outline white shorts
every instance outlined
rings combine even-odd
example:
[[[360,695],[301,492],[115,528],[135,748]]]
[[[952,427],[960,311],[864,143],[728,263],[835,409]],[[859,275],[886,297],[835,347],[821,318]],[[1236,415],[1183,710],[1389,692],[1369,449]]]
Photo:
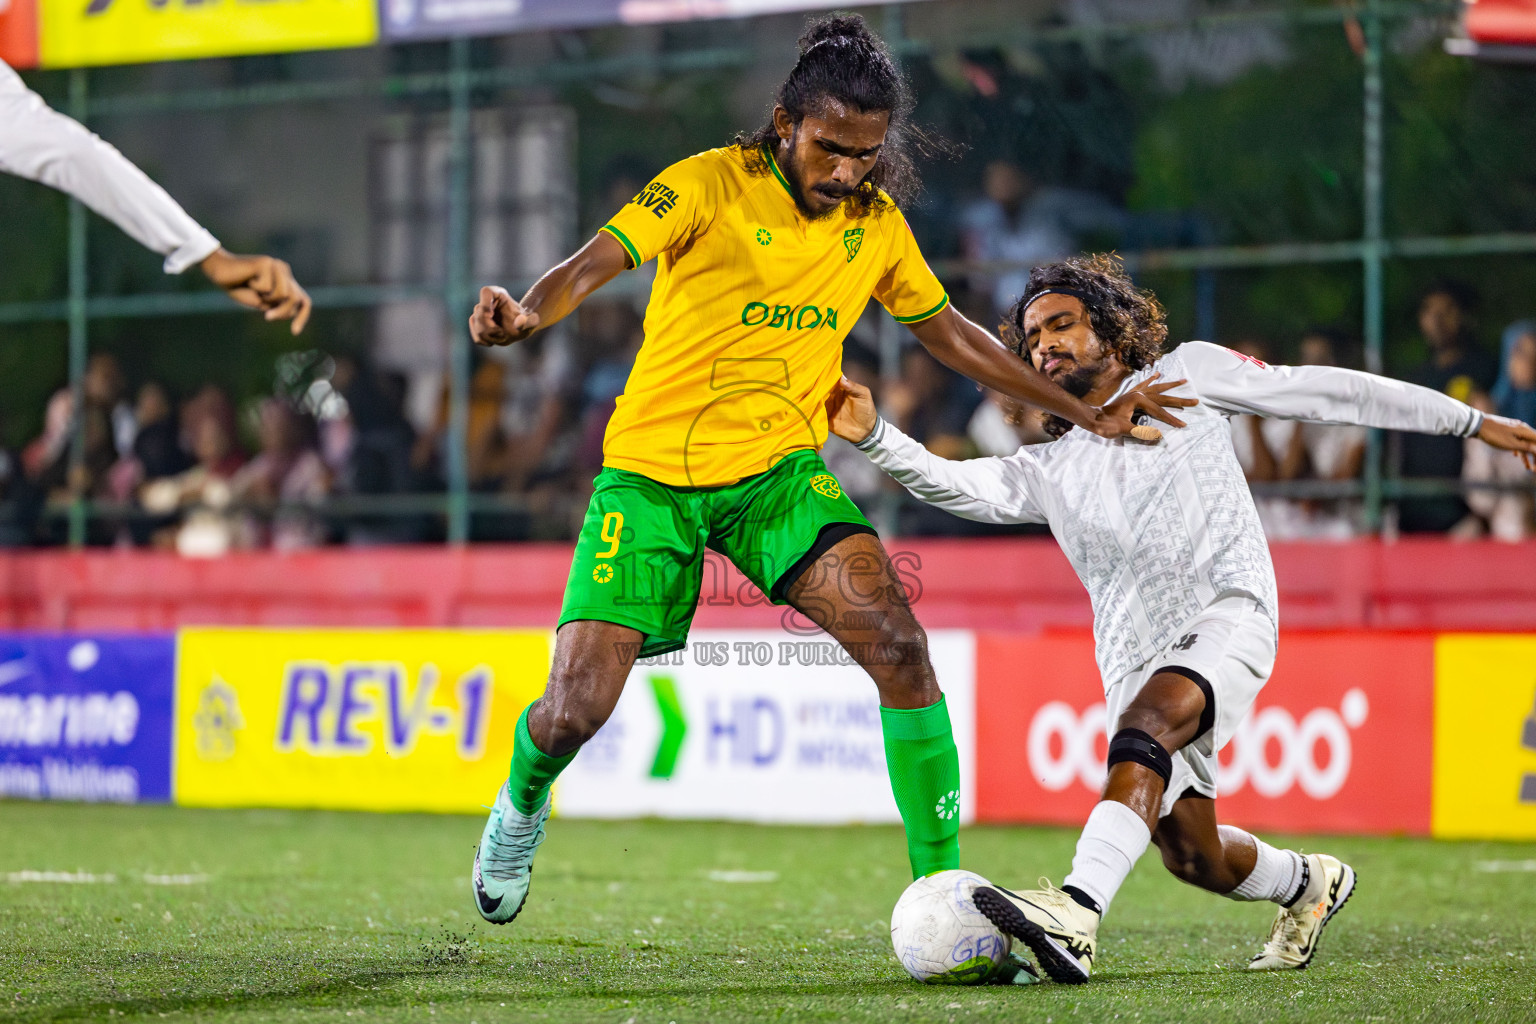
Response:
[[[1120,715],[1151,678],[1162,671],[1177,670],[1207,684],[1215,707],[1208,706],[1201,723],[1210,723],[1190,744],[1172,754],[1172,774],[1163,796],[1160,817],[1169,815],[1175,802],[1190,790],[1212,798],[1216,797],[1217,754],[1230,740],[1272,672],[1276,654],[1276,631],[1273,621],[1257,601],[1244,593],[1219,598],[1183,625],[1178,637],[1163,651],[1110,686],[1106,694],[1108,732],[1113,738]]]

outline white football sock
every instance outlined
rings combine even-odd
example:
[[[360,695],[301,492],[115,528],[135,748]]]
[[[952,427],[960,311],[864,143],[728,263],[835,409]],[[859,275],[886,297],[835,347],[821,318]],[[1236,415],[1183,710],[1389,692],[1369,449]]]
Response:
[[[1305,882],[1308,872],[1303,858],[1296,851],[1278,850],[1253,836],[1257,852],[1256,864],[1252,872],[1225,896],[1236,901],[1269,901],[1283,904],[1292,900]]]
[[[1087,895],[1105,911],[1137,860],[1146,850],[1152,836],[1145,822],[1127,806],[1116,801],[1105,800],[1098,803],[1091,813],[1078,842],[1071,872],[1064,880],[1063,886],[1073,886]]]

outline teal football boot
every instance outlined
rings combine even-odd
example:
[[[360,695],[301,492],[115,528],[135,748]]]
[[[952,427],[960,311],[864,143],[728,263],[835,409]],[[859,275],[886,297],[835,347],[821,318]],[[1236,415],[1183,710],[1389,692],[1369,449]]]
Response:
[[[510,923],[523,908],[529,892],[534,855],[545,837],[545,824],[550,814],[551,802],[548,798],[539,811],[532,815],[525,815],[512,806],[504,783],[491,810],[474,859],[472,884],[477,911],[487,921],[494,924]]]

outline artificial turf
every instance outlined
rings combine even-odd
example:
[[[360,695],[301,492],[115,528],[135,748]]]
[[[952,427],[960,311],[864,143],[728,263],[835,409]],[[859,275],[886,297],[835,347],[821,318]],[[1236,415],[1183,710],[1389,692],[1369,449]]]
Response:
[[[1446,843],[1406,839],[1328,838],[1304,843],[1345,857],[1360,870],[1360,889],[1327,932],[1317,959],[1308,971],[1258,975],[1241,969],[1268,931],[1270,906],[1237,904],[1184,887],[1165,875],[1154,853],[1143,859],[1106,918],[1094,980],[1087,986],[935,988],[908,981],[890,950],[889,909],[904,886],[904,844],[896,828],[790,828],[711,823],[555,821],[537,863],[532,898],[512,927],[486,926],[473,913],[467,879],[479,818],[60,805],[0,802],[0,1020],[423,1021],[723,1022],[769,1020],[939,1021],[1536,1020],[1536,844]],[[965,865],[1006,885],[1029,885],[1042,873],[1060,880],[1075,836],[1066,830],[987,827],[964,832]]]

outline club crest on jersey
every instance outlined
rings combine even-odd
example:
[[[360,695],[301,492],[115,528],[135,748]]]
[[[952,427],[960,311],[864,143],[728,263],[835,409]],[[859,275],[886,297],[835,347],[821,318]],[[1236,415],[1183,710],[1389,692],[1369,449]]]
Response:
[[[847,262],[851,262],[859,254],[865,229],[861,228],[853,228],[844,231],[843,242],[847,252]]]
[[[840,498],[842,492],[836,479],[831,474],[818,474],[811,479],[810,485],[817,493],[834,500]]]

